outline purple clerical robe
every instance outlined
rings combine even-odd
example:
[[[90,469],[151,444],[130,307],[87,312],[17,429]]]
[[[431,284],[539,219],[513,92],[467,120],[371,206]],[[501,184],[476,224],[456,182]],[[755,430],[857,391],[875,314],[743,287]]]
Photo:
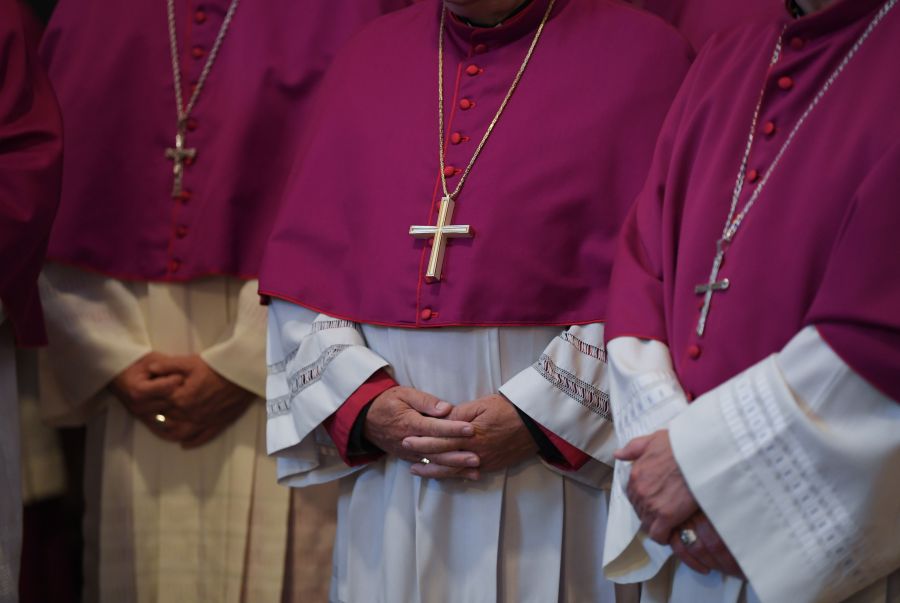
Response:
[[[751,23],[772,22],[780,20],[785,15],[785,4],[783,0],[629,0],[634,4],[656,14],[673,25],[684,35],[694,48],[699,50],[712,35],[718,32],[724,32],[739,26]]]
[[[444,147],[448,188],[454,189],[516,74],[549,3],[537,0],[496,28],[474,28],[451,16],[447,18],[445,56],[445,138],[439,146],[438,125],[437,56],[441,1],[426,0],[372,23],[339,55],[324,85],[319,119],[306,154],[287,189],[285,203],[267,249],[261,276],[261,292],[348,320],[401,327],[565,325],[599,322],[606,318],[607,283],[618,230],[644,178],[659,127],[689,63],[690,49],[672,28],[641,11],[609,0],[558,0],[522,79],[458,196],[453,223],[472,225],[474,238],[449,241],[440,282],[426,280],[429,241],[410,237],[410,225],[434,225],[442,194],[439,185],[439,148]]]
[[[704,336],[695,333],[701,308],[694,287],[708,280],[717,240],[721,236],[760,90],[764,96],[738,208],[762,182],[786,138],[815,95],[885,2],[881,0],[848,0],[797,21],[785,15],[777,24],[748,26],[726,37],[713,37],[696,61],[664,126],[649,179],[625,225],[613,279],[607,339],[626,336],[656,339],[669,345],[678,377],[688,393],[697,397],[777,351],[804,327],[813,325],[845,362],[887,395],[900,401],[900,265],[897,238],[900,220],[900,79],[893,76],[900,51],[900,7],[887,15],[799,131],[729,247],[720,276],[730,280],[730,289],[715,293]],[[784,46],[780,59],[770,68],[775,43],[784,28]]]
[[[12,324],[17,344],[29,346],[45,343],[46,337],[37,286],[37,279],[46,251],[51,226],[58,203],[61,162],[61,126],[59,112],[52,90],[35,55],[30,52],[24,32],[20,10],[15,0],[0,0],[0,298],[3,312]]]
[[[160,281],[182,281],[215,274],[255,277],[261,254],[301,139],[308,126],[312,94],[334,53],[363,23],[387,11],[407,5],[411,0],[273,0],[240,3],[187,127],[186,146],[197,150],[196,158],[185,170],[183,195],[173,199],[173,165],[165,153],[176,141],[176,107],[165,0],[61,0],[44,37],[42,54],[65,115],[66,148],[62,202],[50,246],[50,259],[121,278]],[[228,8],[230,0],[176,0],[176,24],[185,101],[200,76]]]

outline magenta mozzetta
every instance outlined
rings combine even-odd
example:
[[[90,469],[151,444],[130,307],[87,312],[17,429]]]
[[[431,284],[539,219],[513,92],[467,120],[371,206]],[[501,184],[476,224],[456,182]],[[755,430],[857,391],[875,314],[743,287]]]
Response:
[[[382,13],[409,4],[408,0],[241,1],[185,129],[184,146],[197,151],[184,167],[182,193],[173,199],[173,164],[166,151],[175,147],[177,123],[166,1],[110,3],[102,0],[61,0],[45,36],[41,52],[66,117],[63,198],[50,246],[50,259],[125,279],[160,281],[184,281],[215,274],[256,277],[263,248],[310,117],[311,93],[336,50],[365,22]],[[226,0],[177,1],[174,6],[184,101],[190,98],[217,37],[230,2]]]
[[[441,2],[426,0],[372,23],[339,55],[323,86],[322,111],[306,157],[287,188],[285,203],[267,249],[261,277],[261,292],[342,318],[372,324],[425,328],[456,325],[567,325],[605,320],[607,288],[616,235],[645,175],[658,128],[690,59],[688,46],[666,25],[618,2],[557,0],[516,90],[454,203],[453,225],[471,225],[474,237],[450,239],[444,252],[440,282],[426,279],[430,239],[410,237],[410,226],[436,224],[443,194],[439,180],[437,57]],[[548,7],[548,0],[536,0],[497,28],[474,28],[448,15],[444,61],[445,151],[444,174],[452,192],[516,76]],[[592,57],[617,57],[615,62]]]
[[[607,339],[631,335],[668,343],[680,382],[693,397],[701,395],[780,349],[803,328],[812,325],[847,364],[888,396],[900,400],[900,373],[896,370],[900,345],[900,280],[897,237],[900,226],[900,112],[900,79],[884,75],[895,71],[900,33],[900,9],[889,11],[867,38],[864,33],[887,5],[883,0],[844,1],[806,18],[745,27],[726,37],[714,37],[696,60],[663,130],[650,176],[625,227],[613,279]],[[717,240],[722,236],[754,111],[763,93],[736,211],[764,186],[726,251],[717,282],[728,281],[727,289],[714,292],[702,337],[696,332],[704,300],[695,287],[708,283]],[[784,144],[798,122],[830,79],[834,82],[810,112],[788,146]],[[862,38],[866,40],[836,79],[832,77],[853,46]],[[775,61],[771,62],[780,35],[783,43]]]

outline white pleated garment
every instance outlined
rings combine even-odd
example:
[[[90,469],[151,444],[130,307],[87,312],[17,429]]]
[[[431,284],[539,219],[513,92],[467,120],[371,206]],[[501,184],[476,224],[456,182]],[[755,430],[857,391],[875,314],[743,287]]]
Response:
[[[410,464],[390,457],[355,470],[345,466],[320,425],[356,388],[378,369],[386,366],[400,384],[414,387],[456,404],[503,390],[517,405],[530,414],[534,404],[549,406],[540,419],[549,429],[558,430],[549,417],[555,413],[562,430],[574,440],[590,441],[601,430],[611,439],[611,429],[600,429],[606,421],[588,407],[590,400],[566,395],[538,372],[535,361],[557,346],[554,367],[580,368],[589,383],[606,370],[598,359],[579,354],[572,345],[559,343],[560,328],[462,328],[414,330],[362,325],[340,321],[275,299],[270,309],[269,352],[269,450],[278,456],[280,481],[298,487],[340,478],[341,488],[332,600],[344,603],[544,602],[615,602],[616,588],[601,576],[601,551],[606,521],[609,466],[593,459],[578,473],[568,478],[535,458],[505,471],[486,474],[479,483],[427,480],[410,475]],[[608,450],[599,444],[589,453],[607,459]],[[602,326],[593,331],[602,346]],[[519,390],[529,390],[534,400],[526,400]]]

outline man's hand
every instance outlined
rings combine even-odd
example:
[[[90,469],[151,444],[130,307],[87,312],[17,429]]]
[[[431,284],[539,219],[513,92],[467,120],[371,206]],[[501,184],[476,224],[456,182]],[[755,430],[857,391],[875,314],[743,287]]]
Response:
[[[713,570],[741,578],[746,579],[737,562],[705,514],[700,511],[678,528],[672,536],[670,543],[671,547],[680,560],[699,573],[706,574]],[[681,542],[680,532],[685,529],[693,530],[698,539],[693,544],[687,545]]]
[[[183,384],[172,392],[169,397],[174,406],[186,416],[192,427],[191,431],[180,440],[183,447],[187,449],[198,447],[212,440],[240,418],[256,397],[253,393],[226,379],[217,373],[198,355],[186,356],[163,356],[148,364],[149,370],[154,373],[182,375]]]
[[[699,507],[688,487],[673,454],[667,430],[660,430],[650,435],[633,439],[626,446],[615,453],[615,458],[621,461],[632,461],[631,475],[626,490],[629,499],[642,523],[642,529],[655,541],[661,544],[668,544],[675,529],[698,511]]]
[[[447,455],[465,453],[476,455],[481,461],[478,471],[472,470],[469,475],[464,475],[469,479],[478,479],[481,472],[497,471],[517,464],[537,453],[538,447],[511,402],[499,393],[456,406],[447,418],[469,422],[474,426],[475,436],[467,439],[449,437],[409,436],[403,443],[405,449],[414,452],[417,457],[427,457],[432,463],[414,465],[411,470],[414,475],[433,478],[461,477],[452,467],[443,462]]]
[[[474,434],[474,427],[466,421],[446,419],[452,410],[452,405],[424,392],[411,388],[398,386],[386,390],[373,401],[366,417],[364,437],[386,453],[414,463],[419,462],[423,456],[402,446],[405,437],[413,436],[453,437],[465,441]],[[479,463],[477,456],[469,453],[453,452],[433,459],[453,468],[458,477],[466,477]]]
[[[171,441],[179,441],[193,431],[193,426],[186,421],[186,415],[173,405],[170,397],[184,382],[184,377],[181,373],[152,371],[150,367],[167,357],[156,352],[151,352],[141,358],[123,371],[110,383],[109,388],[123,404],[130,413],[143,423],[160,438]],[[157,420],[158,414],[166,418],[165,423]]]

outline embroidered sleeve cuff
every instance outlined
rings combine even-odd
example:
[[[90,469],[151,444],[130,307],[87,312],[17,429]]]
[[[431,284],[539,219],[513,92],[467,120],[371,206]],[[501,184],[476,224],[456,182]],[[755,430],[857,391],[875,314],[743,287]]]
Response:
[[[762,600],[808,601],[803,580],[798,580],[797,571],[805,562],[796,563],[804,553],[803,543],[797,540],[806,530],[785,529],[794,527],[779,503],[793,499],[789,494],[795,494],[799,500],[804,480],[797,456],[783,453],[780,445],[791,421],[782,411],[775,399],[791,399],[791,394],[778,374],[771,357],[701,397],[671,422],[669,434],[674,455],[691,491],[732,552]],[[775,472],[755,471],[757,466],[773,467]],[[770,564],[773,557],[780,560],[778,564]]]
[[[324,421],[323,425],[336,446],[341,457],[348,466],[357,466],[371,462],[381,457],[383,453],[365,440],[362,430],[369,405],[383,392],[397,385],[396,381],[384,370],[378,370],[350,396],[339,409]]]
[[[574,337],[571,330],[552,342],[538,361],[531,367],[520,372],[502,386],[500,392],[546,431],[539,432],[555,447],[567,464],[559,465],[544,456],[553,467],[573,470],[584,463],[580,463],[580,455],[573,451],[581,452],[607,465],[612,465],[612,454],[616,446],[609,410],[608,395],[601,389],[606,386],[605,351],[600,348],[591,346]]]

